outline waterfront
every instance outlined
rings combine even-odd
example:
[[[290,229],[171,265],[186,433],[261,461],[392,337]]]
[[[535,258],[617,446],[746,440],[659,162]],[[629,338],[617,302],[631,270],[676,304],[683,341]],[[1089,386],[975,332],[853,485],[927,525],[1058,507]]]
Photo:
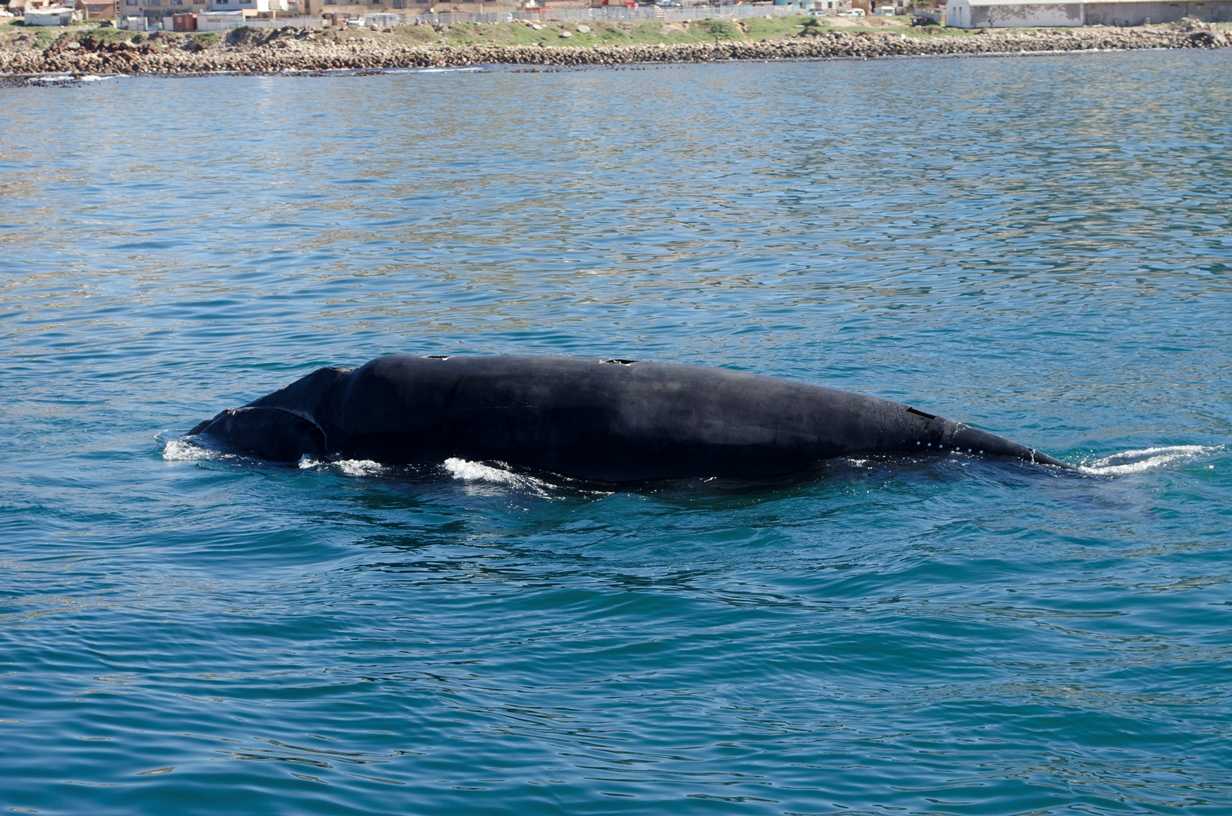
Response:
[[[879,19],[870,31],[835,26],[845,21],[804,17],[752,18],[741,20],[702,20],[676,25],[650,23],[622,26],[551,23],[533,28],[521,23],[442,26],[406,26],[376,31],[295,28],[251,29],[196,34],[123,32],[109,29],[0,32],[0,79],[20,82],[23,76],[57,75],[178,75],[388,70],[513,65],[554,69],[587,66],[639,66],[644,64],[967,56],[1128,50],[1213,49],[1232,45],[1232,34],[1225,24],[1207,24],[1192,20],[1153,26],[983,30],[969,31],[937,27],[918,28]]]
[[[0,512],[0,807],[52,813],[719,812],[1227,812],[1231,714],[1228,641],[1232,370],[1228,50],[1005,59],[714,65],[525,74],[506,70],[314,77],[117,78],[68,88],[0,88],[0,342],[5,350]],[[185,459],[173,441],[199,420],[326,364],[353,364],[387,351],[561,353],[720,365],[838,385],[972,421],[1079,463],[1138,448],[1198,447],[1160,467],[1113,478],[1069,478],[980,459],[849,463],[814,484],[748,494],[690,488],[590,495],[462,464],[419,479]]]

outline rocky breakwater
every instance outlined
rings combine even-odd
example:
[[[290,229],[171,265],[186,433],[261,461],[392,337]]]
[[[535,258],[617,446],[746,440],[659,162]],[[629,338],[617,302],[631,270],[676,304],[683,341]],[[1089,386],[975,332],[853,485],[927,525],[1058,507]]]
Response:
[[[447,67],[501,64],[559,67],[743,60],[815,59],[1032,53],[1070,51],[1228,47],[1232,44],[1232,34],[1199,25],[1143,28],[1092,28],[1019,31],[986,31],[960,35],[937,33],[852,33],[814,29],[791,39],[755,42],[737,40],[679,44],[568,46],[479,44],[463,46],[406,44],[391,36],[348,37],[335,32],[287,28],[268,31],[240,29],[215,42],[200,35],[157,34],[134,39],[64,34],[43,49],[11,44],[0,51],[0,73],[29,75],[48,74],[194,74],[214,72],[266,73],[304,71]]]

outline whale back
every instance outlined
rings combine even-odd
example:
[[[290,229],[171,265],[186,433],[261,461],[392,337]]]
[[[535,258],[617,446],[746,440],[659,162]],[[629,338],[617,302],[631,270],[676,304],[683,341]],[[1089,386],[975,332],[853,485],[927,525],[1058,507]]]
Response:
[[[697,476],[775,477],[810,471],[826,458],[870,454],[972,452],[1062,464],[1019,444],[900,403],[826,387],[729,370],[682,365],[556,357],[424,357],[394,355],[378,358],[354,370],[323,368],[240,409],[224,412],[193,430],[231,449],[283,463],[305,456],[369,459],[395,465],[439,462],[449,457],[505,463],[516,467],[597,482],[624,483]]]
[[[337,439],[350,456],[392,463],[439,461],[447,457],[487,460],[594,481],[630,482],[698,475],[779,476],[808,470],[824,459],[862,451],[906,449],[928,426],[897,403],[813,385],[730,370],[621,360],[590,360],[556,357],[454,357],[443,359],[396,355],[376,359],[352,372],[333,405]]]

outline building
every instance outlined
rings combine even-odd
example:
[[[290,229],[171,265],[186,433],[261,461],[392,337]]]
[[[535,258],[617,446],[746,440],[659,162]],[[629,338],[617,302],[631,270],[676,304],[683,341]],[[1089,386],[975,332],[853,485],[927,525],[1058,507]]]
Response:
[[[27,8],[24,15],[24,24],[28,26],[67,26],[80,20],[80,14],[73,9],[61,6],[51,6],[44,8],[36,9]]]
[[[285,13],[290,9],[287,0],[209,0],[207,7],[210,12],[242,11],[245,17],[276,13]]]
[[[118,16],[123,18],[134,17],[140,17],[151,21],[158,20],[178,14],[203,11],[206,7],[206,0],[117,0],[118,6]]]
[[[143,17],[151,21],[159,21],[179,15],[190,13],[202,14],[206,12],[239,12],[245,17],[267,16],[271,14],[283,14],[288,11],[289,5],[287,0],[117,0],[119,17]],[[82,2],[97,2],[97,0],[82,0]]]
[[[352,0],[322,0],[322,12],[342,16],[359,17],[376,12],[385,11],[397,12],[409,9],[416,9],[416,14],[422,12],[424,7],[433,5],[434,0],[371,0],[367,2]]]
[[[115,19],[117,15],[118,0],[76,0],[76,8],[82,15],[85,20],[92,20]]]
[[[8,10],[14,14],[20,15],[32,10],[46,9],[51,7],[60,5],[59,0],[11,0],[8,4]]]
[[[1175,21],[1187,16],[1209,22],[1232,21],[1232,0],[1181,0],[1177,2],[1162,0],[1098,0],[1094,2],[1079,0],[946,0],[946,25],[964,28],[1027,27],[1052,27],[1094,25],[1130,26]]]

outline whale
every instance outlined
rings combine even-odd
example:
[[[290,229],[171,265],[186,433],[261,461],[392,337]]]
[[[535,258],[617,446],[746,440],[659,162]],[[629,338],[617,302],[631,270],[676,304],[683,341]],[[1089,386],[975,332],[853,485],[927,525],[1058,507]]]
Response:
[[[774,479],[813,473],[829,459],[870,455],[942,455],[958,453],[1005,458],[1068,470],[1065,462],[1000,436],[902,403],[805,382],[717,368],[670,363],[546,356],[412,356],[381,356],[355,369],[324,367],[241,407],[227,409],[195,426],[187,435],[190,442],[274,462],[361,459],[392,465],[422,465],[456,458],[601,484],[626,484],[690,478]]]

